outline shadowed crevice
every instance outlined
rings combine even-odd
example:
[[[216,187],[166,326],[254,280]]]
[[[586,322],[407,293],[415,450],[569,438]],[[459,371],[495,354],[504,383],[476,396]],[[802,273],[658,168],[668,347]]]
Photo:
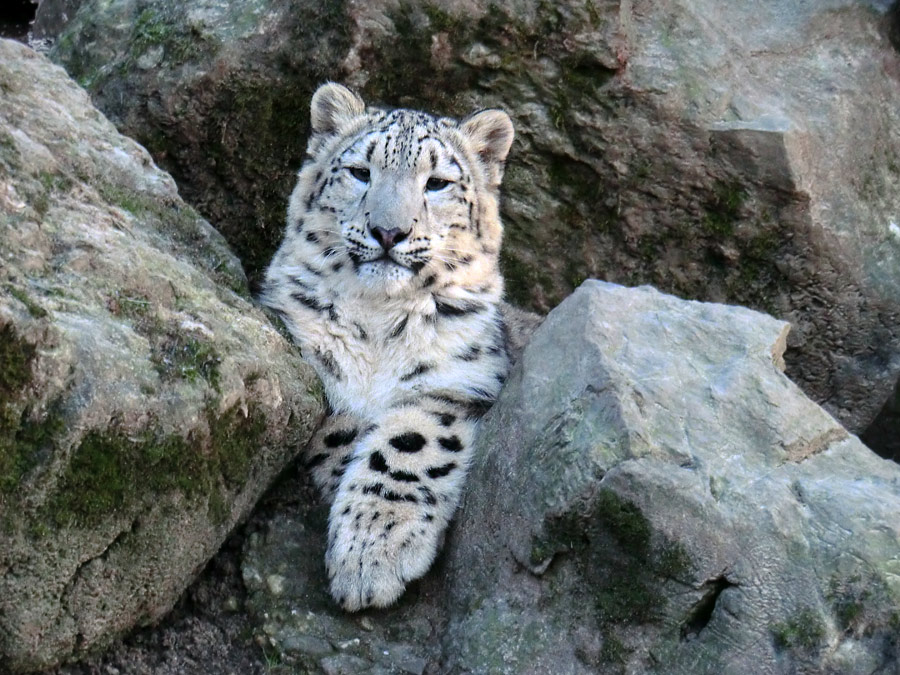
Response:
[[[692,640],[699,636],[709,623],[715,611],[719,597],[725,589],[739,585],[729,581],[723,574],[713,579],[708,581],[703,585],[704,593],[700,600],[692,607],[682,624],[680,634],[682,640]]]
[[[0,37],[4,37],[24,41],[27,37],[31,22],[34,20],[37,4],[29,0],[5,0],[0,7]]]
[[[888,14],[888,36],[890,41],[896,50],[900,52],[900,0],[897,0],[891,9]]]
[[[887,400],[883,408],[865,431],[860,435],[860,439],[871,449],[883,458],[892,460],[900,463],[900,382],[898,382],[891,397]],[[900,11],[895,7],[896,20],[900,22]],[[900,32],[900,27],[895,22],[895,29]]]

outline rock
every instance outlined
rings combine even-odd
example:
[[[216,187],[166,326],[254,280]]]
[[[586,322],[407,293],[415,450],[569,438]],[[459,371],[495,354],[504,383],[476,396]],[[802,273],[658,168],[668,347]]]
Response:
[[[312,2],[273,3],[269,0],[182,2],[170,0],[99,2],[80,0],[81,8],[60,33],[52,52],[80,84],[92,92],[95,102],[122,132],[141,142],[164,168],[175,173],[183,197],[221,230],[248,270],[252,282],[259,281],[282,237],[287,201],[304,154],[308,131],[309,100],[319,83],[338,68],[349,41],[341,4]],[[59,12],[42,15],[41,23],[53,21]],[[122,98],[137,97],[130,105]]]
[[[267,651],[276,654],[278,660],[308,673],[423,673],[427,660],[434,661],[439,640],[438,626],[443,619],[439,601],[433,599],[443,591],[433,578],[420,582],[402,600],[398,608],[355,615],[343,613],[330,597],[323,559],[328,508],[316,502],[315,491],[297,476],[280,486],[263,507],[270,516],[263,521],[255,516],[260,530],[250,535],[245,543],[242,571],[248,597],[246,605],[259,638]],[[275,593],[266,580],[275,573],[285,579],[281,592]]]
[[[421,666],[426,673],[673,673],[892,672],[900,660],[900,590],[896,570],[900,538],[900,466],[877,457],[806,396],[782,372],[788,325],[745,308],[679,300],[646,287],[630,289],[590,280],[550,314],[532,338],[496,405],[484,420],[463,506],[436,567],[393,608],[360,616],[340,613],[328,597],[322,556],[327,507],[315,504],[310,490],[289,486],[262,530],[247,541],[243,573],[252,598],[247,607],[271,646],[310,672],[339,672],[338,654],[352,655],[346,673]],[[329,641],[334,654],[289,648],[296,634]],[[272,593],[264,580],[273,573],[286,578],[281,594]],[[410,660],[384,662],[407,650]]]
[[[165,613],[309,436],[323,413],[321,387],[293,348],[251,303],[242,268],[219,233],[180,200],[173,179],[158,169],[144,149],[123,136],[91,105],[87,95],[56,66],[16,42],[0,41],[0,438],[0,659],[4,672],[34,671],[97,649],[136,625],[153,622]]]
[[[39,0],[33,23],[32,34],[33,39],[39,41],[48,39],[52,40],[60,34],[68,23],[74,18],[83,0]]]
[[[507,229],[503,263],[511,301],[546,313],[587,276],[633,285],[647,282],[682,297],[740,304],[775,314],[793,325],[786,356],[790,376],[853,432],[864,431],[890,397],[900,374],[900,154],[900,56],[897,52],[898,11],[885,0],[835,0],[823,3],[727,3],[705,0],[647,3],[603,1],[489,3],[380,0],[364,3],[205,2],[199,6],[167,0],[86,0],[83,10],[65,28],[53,53],[122,129],[145,144],[178,181],[187,199],[222,230],[256,280],[280,238],[285,202],[304,151],[309,93],[326,77],[359,87],[366,99],[460,115],[489,106],[504,107],[514,119],[518,137],[505,176],[503,214]]]
[[[481,429],[479,455],[449,550],[445,573],[451,615],[443,644],[447,672],[646,672],[656,669],[666,673],[888,672],[900,659],[895,635],[900,621],[900,586],[896,581],[900,467],[876,457],[780,372],[788,325],[747,309],[682,301],[649,288],[627,289],[600,282],[587,282],[545,319]]]
[[[532,335],[542,321],[542,317],[535,313],[523,310],[507,303],[502,303],[500,310],[507,328],[507,346],[512,362],[518,361]]]

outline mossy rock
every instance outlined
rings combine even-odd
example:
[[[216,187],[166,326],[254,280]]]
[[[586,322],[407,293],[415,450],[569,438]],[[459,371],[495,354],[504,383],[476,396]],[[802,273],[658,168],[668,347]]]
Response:
[[[93,108],[84,92],[48,61],[20,44],[0,40],[0,80],[6,84],[0,103],[0,163],[5,181],[0,213],[0,477],[0,569],[14,572],[0,574],[0,659],[6,673],[50,667],[102,647],[132,628],[161,617],[306,441],[324,412],[321,385],[291,345],[253,303],[239,262],[218,232],[180,199],[172,179],[158,169],[144,149],[122,136]]]

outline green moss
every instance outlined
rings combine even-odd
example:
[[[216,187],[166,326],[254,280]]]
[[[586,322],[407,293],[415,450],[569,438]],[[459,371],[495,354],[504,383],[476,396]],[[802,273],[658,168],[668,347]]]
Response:
[[[11,325],[0,327],[0,498],[15,491],[28,472],[49,456],[53,444],[65,428],[62,406],[59,402],[50,405],[43,415],[37,415],[30,409],[28,397],[37,350],[35,346],[19,336]]]
[[[0,442],[0,492],[12,493],[20,484],[22,479],[33,469],[49,458],[55,444],[65,431],[66,424],[61,401],[54,401],[43,415],[33,417],[25,406],[15,431]]]
[[[5,404],[18,394],[31,380],[31,370],[36,351],[35,346],[27,341],[19,337],[12,325],[8,324],[0,327],[0,403]]]
[[[603,490],[596,496],[595,507],[595,516],[603,521],[603,526],[609,530],[615,540],[626,550],[645,558],[649,551],[651,532],[650,524],[635,504],[622,498],[611,490]]]
[[[203,105],[173,111],[169,123],[127,129],[176,179],[186,199],[202,205],[204,215],[223,235],[246,269],[246,279],[236,268],[221,269],[222,276],[234,275],[234,283],[223,282],[235,291],[248,298],[247,279],[253,287],[262,280],[263,272],[282,237],[288,197],[296,180],[296,171],[303,161],[308,129],[309,101],[317,85],[335,76],[350,44],[349,26],[353,23],[345,16],[345,2],[302,3],[284,15],[280,39],[273,42],[283,51],[270,53],[270,66],[245,70],[241,63],[227,64],[228,73],[204,79],[199,94]],[[184,11],[169,3],[162,13],[145,12],[137,30],[144,48],[161,43],[166,49],[162,68],[170,68],[179,42],[194,43],[205,36],[193,36]],[[259,23],[256,3],[249,3],[246,12],[234,2],[228,12],[228,29],[242,32]],[[135,80],[137,70],[125,63],[121,77],[125,86],[140,89],[144,84]],[[211,58],[183,57],[209,65]],[[208,54],[216,45],[204,44],[200,47]],[[224,262],[212,260],[209,268],[214,270]],[[132,60],[139,56],[136,52],[127,57]]]
[[[41,306],[34,302],[24,290],[13,287],[9,287],[9,293],[23,304],[26,308],[31,316],[38,319],[44,318],[49,314]]]
[[[11,135],[5,129],[0,129],[0,161],[4,164],[11,170],[19,169],[21,165],[20,156],[16,142]]]
[[[560,302],[586,279],[600,274],[592,253],[597,247],[597,236],[609,231],[616,218],[605,205],[600,177],[590,165],[558,156],[550,158],[542,168],[542,181],[558,203],[555,212],[536,233],[533,228],[519,227],[509,221],[500,261],[510,302],[545,312]],[[527,190],[535,178],[514,165],[507,171],[506,182],[510,189],[520,193]],[[542,258],[553,255],[553,251],[565,251],[554,269],[541,262]]]
[[[561,126],[565,126],[567,118],[610,79],[615,72],[596,62],[588,52],[573,52],[567,38],[566,17],[555,3],[542,1],[533,17],[524,20],[495,3],[489,3],[478,21],[457,17],[435,2],[417,3],[403,2],[391,16],[395,31],[373,46],[380,67],[367,84],[365,94],[376,101],[424,108],[458,116],[468,113],[468,99],[462,96],[476,87],[480,81],[491,77],[490,73],[469,66],[460,56],[474,43],[481,43],[500,57],[499,68],[516,73],[524,72],[536,58],[550,57],[559,64],[561,76],[552,91],[551,113]],[[449,42],[450,52],[437,68],[432,59],[433,37],[442,33]]]
[[[769,262],[775,259],[782,243],[780,238],[777,233],[769,229],[762,229],[752,236],[744,246],[744,250],[748,259],[759,265]]]
[[[702,220],[703,229],[710,235],[721,238],[732,235],[737,223],[741,219],[743,205],[747,195],[742,186],[738,183],[719,182],[715,186],[712,197],[705,205],[706,212]]]
[[[580,125],[569,123],[572,115],[582,109],[590,102],[601,96],[602,88],[612,79],[616,71],[598,63],[592,55],[575,53],[566,55],[559,59],[560,77],[554,92],[554,99],[549,109],[555,127],[559,129],[576,128]]]
[[[597,235],[608,232],[616,217],[604,204],[605,195],[601,178],[591,166],[565,157],[553,156],[548,161],[545,168],[549,194],[559,201],[555,216],[555,221],[545,233],[558,229],[558,233],[550,242],[554,249],[567,252],[562,258],[560,280],[548,294],[547,309],[559,303],[586,279],[597,276],[599,272],[592,257]]]
[[[684,547],[676,542],[663,542],[654,546],[652,526],[636,505],[607,488],[594,496],[591,506],[582,511],[574,509],[547,524],[544,537],[536,539],[532,547],[532,563],[538,565],[557,552],[575,552],[579,574],[587,580],[598,621],[606,631],[620,624],[640,624],[658,621],[665,607],[665,600],[659,591],[659,585],[666,579],[688,577],[692,564]]]
[[[107,306],[114,316],[124,316],[135,320],[142,321],[147,318],[152,308],[152,304],[144,293],[135,291],[117,290],[107,298]]]
[[[683,581],[688,578],[693,568],[691,559],[685,547],[679,542],[673,542],[659,548],[656,563],[656,570],[658,574],[665,578]]]
[[[221,219],[213,218],[242,262],[252,284],[258,284],[268,263],[281,241],[286,217],[287,201],[296,180],[295,170],[303,157],[309,120],[308,102],[313,92],[311,87],[279,78],[266,81],[247,80],[232,84],[221,90],[214,117],[206,125],[207,152],[215,162],[220,182],[246,196],[253,210],[253,227],[248,227],[246,221],[230,226]],[[223,199],[230,202],[234,197],[229,195]]]
[[[811,650],[820,645],[826,634],[826,626],[819,613],[809,608],[804,608],[783,622],[775,624],[771,629],[776,646],[783,649]]]
[[[99,432],[90,432],[74,452],[65,474],[60,481],[60,488],[48,506],[56,525],[60,527],[75,525],[86,527],[94,526],[109,514],[120,512],[128,505],[136,484],[144,483],[152,478],[153,473],[134,475],[135,463],[132,455],[143,453],[131,451],[136,444],[126,436],[105,436]]]
[[[154,342],[151,358],[161,377],[165,379],[177,378],[193,382],[200,378],[206,381],[215,391],[219,391],[220,385],[219,366],[221,359],[212,344],[178,333],[174,333]]]
[[[101,183],[97,187],[100,194],[106,201],[138,217],[143,217],[148,214],[158,216],[159,207],[154,204],[154,200],[148,196],[134,190],[125,188],[121,186],[108,183]]]
[[[266,430],[266,418],[258,408],[253,407],[246,416],[237,405],[218,418],[208,414],[211,445],[218,460],[219,470],[228,488],[236,488],[243,485],[248,478],[253,458],[257,455]]]
[[[10,324],[0,327],[0,488],[5,492],[15,488],[27,468],[28,458],[27,453],[21,450],[15,440],[15,435],[19,428],[23,405],[22,406],[23,391],[32,379],[32,366],[36,353],[36,347],[19,336]]]
[[[839,629],[847,633],[859,634],[864,633],[871,634],[878,630],[890,629],[896,613],[896,601],[892,599],[891,594],[883,578],[873,570],[848,574],[836,575],[830,579],[825,598],[830,602]]]
[[[176,4],[175,9],[169,16],[154,7],[144,8],[134,22],[129,43],[129,56],[120,67],[125,73],[133,68],[133,63],[148,50],[157,46],[163,48],[165,61],[169,67],[181,65],[215,49],[215,45],[205,40],[203,36],[191,30],[184,18],[181,9]]]
[[[470,40],[473,28],[444,11],[439,4],[403,2],[391,16],[395,32],[373,45],[379,67],[367,83],[363,93],[370,101],[410,107],[419,107],[449,115],[461,116],[469,112],[458,95],[475,85],[478,73],[458,58],[458,50]],[[445,33],[451,43],[452,57],[437,69],[432,64],[432,36],[440,32]]]
[[[516,256],[514,247],[508,246],[500,250],[500,267],[505,280],[506,297],[511,303],[525,307],[529,306],[533,303],[536,289],[541,289],[546,292],[552,292],[553,286],[553,280],[542,267],[525,262]]]
[[[610,632],[605,632],[603,636],[603,644],[600,651],[600,661],[605,664],[620,665],[625,665],[632,650],[625,646],[623,642]]]
[[[149,46],[163,43],[171,32],[171,28],[166,25],[166,23],[158,12],[151,8],[146,8],[139,15],[133,26],[131,44],[135,50],[142,51]]]
[[[71,188],[73,184],[71,178],[64,174],[46,172],[44,171],[39,173],[37,177],[40,187],[36,193],[32,195],[31,200],[32,205],[39,217],[43,218],[49,210],[53,195],[60,192],[68,192]]]
[[[213,523],[227,520],[227,495],[241,490],[248,477],[252,459],[262,442],[266,427],[264,412],[253,406],[245,416],[238,405],[219,416],[210,409],[205,413],[210,432],[208,438],[167,435],[152,427],[138,434],[110,430],[89,432],[72,452],[72,457],[53,494],[43,508],[43,520],[53,526],[87,528],[96,526],[114,514],[134,513],[166,493],[179,492],[192,501],[205,502]]]
[[[609,489],[597,494],[595,517],[607,535],[611,535],[618,553],[629,561],[627,568],[617,571],[618,579],[599,584],[594,590],[595,601],[599,618],[605,623],[643,623],[656,620],[663,606],[663,602],[657,590],[648,583],[647,573],[652,573],[651,549],[650,545],[651,527],[636,505],[621,498]],[[606,560],[597,560],[601,565],[606,566]]]

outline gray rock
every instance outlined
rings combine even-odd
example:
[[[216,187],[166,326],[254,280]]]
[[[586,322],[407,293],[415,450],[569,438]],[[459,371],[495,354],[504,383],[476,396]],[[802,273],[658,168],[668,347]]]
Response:
[[[669,674],[897,672],[900,587],[897,583],[897,552],[900,548],[900,467],[876,456],[798,389],[783,373],[788,324],[748,309],[680,300],[646,287],[629,289],[601,282],[586,282],[545,320],[533,336],[498,401],[481,425],[478,456],[467,483],[467,496],[436,567],[392,609],[358,615],[340,614],[329,599],[322,560],[327,509],[296,488],[244,550],[245,582],[252,595],[249,610],[271,645],[313,672],[326,672],[331,663],[290,650],[288,637],[297,631],[329,640],[334,649],[364,661],[367,670],[419,665],[428,673],[665,673]],[[284,591],[276,594],[264,580],[272,574],[285,576]],[[381,661],[395,658],[397,641],[414,655],[412,661]]]
[[[57,38],[52,54],[92,96],[95,102],[122,132],[143,144],[165,170],[174,171],[183,197],[218,227],[247,267],[252,282],[258,281],[282,238],[287,200],[304,154],[308,130],[309,100],[319,83],[338,68],[349,40],[341,3],[208,0],[186,3],[175,0],[125,0],[113,2],[82,0],[80,10]]]
[[[187,199],[221,228],[255,279],[280,239],[284,204],[303,154],[309,92],[326,77],[346,81],[362,90],[368,100],[462,115],[485,106],[503,106],[514,118],[518,136],[505,177],[503,213],[507,228],[503,265],[512,301],[545,313],[588,276],[631,285],[648,283],[683,297],[753,306],[791,322],[787,372],[854,433],[866,429],[889,398],[900,373],[900,170],[897,14],[886,0],[744,3],[700,0],[654,3],[525,0],[517,3],[413,2],[320,3],[124,1],[85,0],[84,9],[62,34],[53,56],[87,87],[100,107],[174,173]],[[891,416],[888,436],[900,436]]]
[[[0,437],[0,660],[6,673],[33,670],[98,649],[129,629],[161,618],[309,435],[323,413],[321,387],[297,353],[251,302],[241,266],[219,234],[179,198],[172,178],[158,169],[144,149],[119,134],[61,69],[19,43],[0,40]]]
[[[356,657],[348,655],[339,655],[325,658],[320,661],[320,666],[324,675],[355,675],[369,671],[369,664],[366,660]]]
[[[272,515],[245,542],[242,570],[245,587],[248,592],[247,609],[255,625],[258,640],[285,662],[311,673],[423,673],[427,662],[437,658],[439,626],[443,619],[441,605],[436,599],[442,592],[439,580],[429,579],[419,583],[395,608],[387,611],[371,611],[355,615],[344,614],[330,599],[323,559],[328,508],[317,503],[312,489],[295,479],[279,487],[277,495],[269,498],[266,509]],[[267,579],[274,574],[285,579],[280,592],[275,592]]]
[[[542,321],[542,317],[535,313],[523,310],[507,303],[501,303],[501,311],[507,330],[507,346],[512,362],[517,362],[521,356],[529,340]]]
[[[38,40],[54,39],[62,32],[65,27],[75,16],[83,0],[39,0],[32,29],[33,39]]]
[[[861,436],[861,440],[884,457],[900,463],[900,416],[900,381],[877,417]]]
[[[900,655],[895,637],[900,617],[900,587],[896,582],[900,468],[872,453],[804,395],[780,370],[788,325],[747,309],[682,301],[649,288],[627,289],[600,282],[587,282],[545,319],[480,432],[482,448],[449,550],[446,572],[450,619],[443,643],[447,672],[550,673],[659,671],[669,673],[894,672]]]

